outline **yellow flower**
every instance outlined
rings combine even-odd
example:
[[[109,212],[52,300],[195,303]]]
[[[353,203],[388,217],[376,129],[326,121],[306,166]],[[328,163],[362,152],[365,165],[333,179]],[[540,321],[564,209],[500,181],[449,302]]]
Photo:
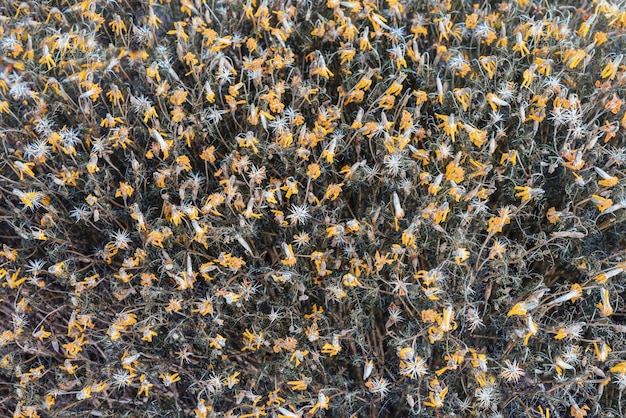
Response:
[[[353,48],[347,48],[342,50],[341,51],[341,60],[340,65],[345,65],[343,64],[349,63],[353,60],[356,54],[356,50]]]
[[[140,388],[138,392],[138,396],[141,396],[142,394],[146,397],[150,396],[149,395],[149,391],[154,385],[147,380],[145,374],[142,374],[139,379],[140,383],[141,383]]]
[[[451,161],[446,167],[445,178],[446,181],[452,181],[458,184],[463,182],[465,173],[464,169],[455,161]]]
[[[594,167],[595,170],[602,179],[602,180],[598,181],[598,184],[605,187],[611,187],[616,185],[619,183],[619,179],[615,176],[611,176],[603,170],[598,167]]]
[[[605,317],[611,316],[613,312],[613,308],[610,304],[609,296],[609,290],[605,288],[601,288],[601,302],[596,305],[600,310],[602,316]]]
[[[626,361],[619,363],[611,368],[610,371],[610,372],[615,373],[626,373]]]
[[[48,272],[58,277],[63,276],[65,267],[65,263],[66,262],[62,261],[53,265],[48,268]]]
[[[315,76],[313,75],[318,75],[324,78],[328,79],[334,75],[327,67],[323,55],[319,52],[317,52],[317,57],[313,65],[314,68],[310,70],[310,75]]]
[[[457,325],[454,319],[454,311],[452,306],[448,306],[443,310],[442,319],[439,328],[442,332],[448,332],[456,329]]]
[[[240,372],[235,372],[229,376],[224,380],[224,384],[226,384],[227,385],[229,389],[231,389],[241,380],[237,377],[240,375]]]
[[[458,248],[453,253],[455,261],[456,264],[459,265],[468,259],[470,255],[470,252],[465,248]]]
[[[119,15],[115,14],[114,19],[109,22],[109,25],[114,33],[119,36],[122,32],[126,32],[127,28],[124,22]]]
[[[521,32],[517,32],[516,35],[516,43],[513,45],[512,50],[520,53],[521,57],[523,57],[529,53],[529,50],[524,40]]]
[[[493,78],[496,73],[497,68],[497,64],[496,57],[492,56],[482,56],[478,58],[481,66],[487,73],[487,75],[490,80],[493,79]]]
[[[304,376],[302,376],[301,380],[295,381],[288,381],[287,384],[290,385],[292,390],[294,391],[299,390],[297,391],[302,391],[307,390],[308,386],[308,384],[311,379]]]
[[[599,31],[594,34],[593,39],[595,43],[596,46],[599,46],[606,42],[608,40],[607,35],[605,32]]]
[[[197,405],[197,408],[194,410],[195,418],[207,418],[208,414],[208,413],[213,411],[213,407],[209,405],[208,407],[206,404],[206,400],[201,398]]]
[[[613,202],[612,200],[607,198],[604,198],[601,196],[593,194],[591,197],[592,202],[595,203],[600,212],[603,212],[612,206]]]
[[[100,382],[95,382],[91,385],[93,392],[98,393],[102,392],[102,391],[108,387],[108,383],[104,381]]]
[[[455,114],[447,115],[443,115],[435,113],[436,117],[442,120],[442,123],[437,126],[443,129],[446,134],[451,137],[453,143],[455,140],[455,136],[458,132],[458,127],[464,125],[460,122],[455,121]]]
[[[578,66],[587,55],[584,49],[568,49],[563,52],[563,61],[568,68],[573,69]]]
[[[305,356],[309,354],[309,350],[297,350],[293,352],[290,358],[290,361],[294,362],[295,366],[299,366],[304,359]]]
[[[177,123],[182,122],[186,115],[186,113],[182,107],[178,106],[175,106],[170,112],[172,119],[173,122]]]
[[[105,94],[109,100],[114,106],[118,106],[120,101],[124,103],[124,98],[122,93],[119,89],[117,85],[112,85],[110,90]]]
[[[43,339],[48,338],[51,334],[51,332],[45,331],[44,327],[42,325],[39,330],[40,331],[33,332],[33,337],[37,338],[41,341],[43,341]]]
[[[18,169],[19,173],[20,181],[24,179],[24,173],[28,174],[28,175],[34,179],[35,175],[31,168],[35,166],[35,162],[26,162],[26,163],[19,161],[15,161],[14,164],[17,169]]]
[[[167,32],[170,35],[175,34],[179,40],[181,39],[185,41],[187,41],[189,37],[186,33],[184,29],[187,25],[187,22],[181,21],[176,21],[178,22],[174,22],[175,29]]]
[[[312,415],[319,409],[323,409],[328,410],[329,406],[329,402],[330,398],[325,395],[320,391],[318,395],[318,399],[316,403],[313,408],[312,407],[308,414]]]
[[[474,128],[473,126],[463,123],[463,128],[467,131],[470,140],[475,146],[480,147],[486,142],[487,138],[487,131],[485,130]]]
[[[18,287],[28,279],[24,277],[23,277],[19,279],[17,278],[21,269],[22,268],[18,268],[11,276],[10,278],[7,278],[7,284],[8,284],[10,289],[15,289]],[[5,287],[6,283],[2,286]]]
[[[125,182],[120,182],[119,187],[116,191],[115,196],[116,197],[122,197],[126,203],[126,199],[132,195],[134,191],[134,188],[127,183]]]
[[[528,331],[525,337],[523,342],[523,346],[527,346],[529,340],[531,336],[535,335],[538,331],[538,327],[536,323],[535,323],[530,315],[528,315],[526,319],[527,321],[527,325]]]
[[[555,299],[550,303],[554,304],[558,304],[567,301],[571,300],[571,302],[577,301],[582,295],[582,288],[579,283],[574,283],[571,287],[569,292]]]
[[[47,66],[47,70],[49,70],[54,67],[56,67],[56,64],[49,50],[48,46],[44,44],[43,49],[42,56],[39,61],[40,64],[46,64]]]
[[[315,304],[314,303],[311,314],[305,314],[304,317],[306,319],[320,320],[324,317],[322,315],[324,311],[322,306],[319,307]]]
[[[445,398],[448,392],[448,387],[446,386],[442,387],[437,378],[434,378],[429,385],[430,390],[429,395],[429,399],[423,402],[424,405],[436,409],[443,407]]]
[[[339,195],[341,194],[342,190],[343,183],[338,183],[340,184],[329,184],[326,190],[325,194],[324,199],[329,199],[332,201],[336,200]]]
[[[510,162],[513,166],[516,166],[517,160],[517,152],[518,151],[514,150],[509,152],[503,153],[500,160],[500,164],[503,164],[506,160],[506,162]]]
[[[89,385],[77,393],[76,394],[76,399],[81,400],[83,400],[91,398],[92,387],[93,386]]]
[[[398,356],[403,360],[411,360],[413,359],[415,355],[415,351],[410,347],[402,347],[398,352]]]
[[[244,135],[242,137],[241,135],[237,138],[238,144],[240,147],[244,148],[248,148],[248,147],[252,148],[253,152],[256,154],[258,151],[256,145],[260,141],[255,137],[253,132],[249,131]],[[216,149],[212,145],[213,150]]]
[[[184,171],[189,172],[192,168],[189,157],[185,155],[178,156],[175,160],[177,164],[181,166]]]
[[[142,338],[140,338],[144,341],[151,342],[153,337],[158,335],[158,333],[157,333],[149,328],[150,327],[145,327],[142,333]]]
[[[263,333],[254,334],[246,328],[243,335],[243,339],[244,347],[242,347],[242,351],[250,350],[251,351],[255,351],[259,349],[264,342]]]
[[[326,161],[330,164],[332,164],[334,160],[336,145],[337,145],[337,141],[336,139],[332,139],[328,147],[322,152],[321,157],[326,159]]]
[[[576,418],[583,418],[587,416],[587,412],[591,409],[585,404],[584,403],[582,407],[580,407],[576,404],[575,404],[570,407],[570,411],[571,417]]]
[[[498,240],[497,241],[496,239],[490,248],[490,252],[488,257],[489,259],[493,259],[497,258],[502,259],[507,250],[507,248],[505,244]]]
[[[352,219],[347,222],[346,223],[346,232],[350,233],[354,232],[358,232],[361,228],[361,224],[355,219]]]
[[[224,337],[217,333],[216,337],[210,339],[209,342],[209,346],[216,349],[220,350],[225,347],[227,341]]]
[[[331,343],[327,343],[322,347],[321,351],[323,354],[327,354],[331,357],[332,357],[338,354],[342,349],[341,345],[339,343],[339,338],[338,336],[334,336],[332,341],[332,345]]]
[[[597,356],[598,360],[598,361],[602,362],[606,361],[609,352],[613,350],[610,348],[612,347],[608,346],[604,341],[599,348],[596,342],[594,342],[594,350]]]
[[[544,193],[544,190],[540,188],[532,188],[528,186],[515,186],[515,190],[516,190],[520,191],[514,195],[517,197],[521,197],[522,202],[530,200],[534,197],[540,195]]]
[[[355,275],[348,273],[343,276],[343,284],[347,287],[353,287],[360,286],[362,285]]]
[[[165,374],[160,374],[159,376],[162,380],[164,385],[166,386],[170,386],[172,384],[181,380],[180,376],[176,373],[170,374],[171,373],[167,373]]]
[[[45,402],[44,400],[43,406],[49,411],[55,403],[55,399],[54,396],[50,395],[46,395]]]
[[[502,232],[503,227],[509,224],[511,220],[510,211],[511,211],[509,207],[504,207],[499,209],[499,216],[495,217],[489,219],[487,233],[493,233]]]
[[[285,186],[282,186],[281,189],[286,191],[286,197],[289,198],[293,195],[297,195],[299,193],[298,186],[298,182],[291,179],[287,179],[286,182]]]
[[[176,298],[171,298],[168,304],[165,309],[170,315],[174,312],[178,312],[182,309],[181,300]]]
[[[512,307],[507,314],[507,316],[524,316],[530,310],[537,306],[537,302],[535,299],[531,299],[523,302],[519,302]]]

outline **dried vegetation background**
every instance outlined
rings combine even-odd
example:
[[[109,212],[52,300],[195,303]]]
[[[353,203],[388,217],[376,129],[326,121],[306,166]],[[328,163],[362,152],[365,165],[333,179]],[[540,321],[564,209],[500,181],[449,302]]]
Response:
[[[342,416],[623,417],[626,406],[625,238],[626,92],[626,5],[619,1],[558,2],[521,0],[496,2],[366,0],[102,1],[4,1],[0,6],[0,312],[0,415],[16,417],[280,417]]]

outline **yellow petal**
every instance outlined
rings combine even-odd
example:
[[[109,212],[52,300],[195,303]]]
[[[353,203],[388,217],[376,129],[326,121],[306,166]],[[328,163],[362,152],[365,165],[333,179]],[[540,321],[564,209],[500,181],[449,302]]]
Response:
[[[610,370],[611,372],[616,373],[626,373],[626,361],[625,361],[613,366]]]
[[[507,314],[507,316],[511,316],[515,315],[522,316],[526,314],[527,312],[522,302],[515,304],[514,306]]]

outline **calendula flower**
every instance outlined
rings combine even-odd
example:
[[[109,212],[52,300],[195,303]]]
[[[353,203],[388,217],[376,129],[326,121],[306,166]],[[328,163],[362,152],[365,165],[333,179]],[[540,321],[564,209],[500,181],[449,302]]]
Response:
[[[593,194],[591,198],[592,202],[595,203],[600,212],[604,212],[605,211],[612,206],[613,202],[610,198],[604,198],[601,196]]]
[[[302,391],[307,390],[309,382],[311,381],[311,379],[304,376],[299,380],[297,381],[288,381],[287,384],[292,387],[290,388],[295,391],[297,391],[295,390]]]
[[[625,373],[626,375],[626,361],[622,362],[621,362],[612,367],[611,367],[610,371],[613,373]]]
[[[553,338],[560,340],[566,338],[572,339],[576,339],[580,338],[582,330],[584,325],[587,325],[583,322],[579,322],[570,324],[565,327],[558,330],[557,335]]]
[[[309,410],[309,414],[313,415],[316,411],[321,409],[328,410],[329,406],[329,400],[331,399],[320,391],[318,395],[317,401],[313,407]]]
[[[591,410],[590,409],[586,404],[583,404],[582,407],[578,406],[577,404],[573,404],[570,408],[570,411],[571,417],[576,418],[583,418],[587,416],[587,411]]]
[[[563,295],[553,300],[550,304],[559,304],[568,301],[574,302],[578,300],[582,295],[582,287],[577,283],[573,283],[571,287],[570,291]]]
[[[495,217],[489,219],[487,233],[493,233],[502,232],[503,227],[511,222],[511,217],[510,213],[511,211],[509,207],[504,207],[499,209],[499,216]]]
[[[443,310],[441,322],[439,325],[439,329],[443,332],[448,332],[456,329],[457,325],[453,318],[455,313],[452,306],[448,306]]]
[[[134,191],[134,188],[127,183],[125,182],[120,182],[119,187],[116,191],[115,196],[116,197],[122,197],[125,202],[130,195],[131,197]]]
[[[332,357],[338,354],[342,349],[342,348],[339,342],[339,337],[337,336],[333,336],[332,343],[327,343],[322,347],[321,351],[323,354],[327,354],[331,357]]]
[[[601,77],[604,79],[608,79],[612,81],[616,77],[619,66],[623,57],[622,53],[616,57],[604,67],[601,73]]]
[[[610,346],[608,346],[605,342],[601,342],[600,347],[594,340],[594,350],[597,356],[598,360],[598,361],[603,362],[607,360],[609,352],[611,352],[612,351]]]
[[[601,302],[596,305],[600,311],[601,315],[605,317],[607,317],[613,314],[613,309],[610,303],[609,297],[609,293],[608,289],[604,288],[601,288]]]
[[[143,394],[145,398],[149,397],[149,391],[154,385],[148,381],[145,374],[142,374],[139,379],[140,383],[140,388],[138,392],[137,396],[142,396]]]
[[[575,367],[570,364],[567,362],[562,358],[558,356],[554,359],[553,365],[558,375],[561,376],[564,370],[575,370]]]
[[[166,373],[164,374],[160,374],[158,377],[162,379],[163,383],[165,386],[169,386],[176,382],[180,381],[181,379],[177,372],[172,374],[170,373]]]
[[[454,251],[453,255],[455,260],[455,263],[459,265],[468,259],[470,255],[470,252],[465,248],[459,248]]]
[[[18,168],[20,181],[24,179],[24,172],[32,178],[36,177],[35,176],[34,171],[33,173],[32,168],[33,166],[34,168],[35,164],[34,162],[29,162],[25,163],[20,161],[15,161],[14,164],[17,169]]]
[[[296,264],[297,260],[294,255],[292,246],[293,245],[284,243],[282,244],[284,255],[285,253],[285,258],[281,260],[281,264],[288,266],[292,266]]]
[[[530,200],[535,197],[540,195],[544,193],[544,190],[540,188],[532,188],[528,186],[515,186],[515,190],[516,190],[520,191],[514,195],[517,197],[521,197],[522,202]]]
[[[443,122],[437,126],[442,128],[447,135],[451,138],[454,143],[455,137],[458,132],[458,128],[464,125],[460,122],[455,120],[455,114],[446,115],[438,114],[434,115]]]
[[[515,315],[518,316],[522,316],[526,315],[528,311],[535,308],[538,304],[538,300],[535,298],[530,298],[527,300],[516,304],[508,311],[507,316],[511,316]]]
[[[77,393],[76,394],[76,399],[79,400],[85,400],[91,398],[92,388],[92,386],[90,385],[88,386],[87,386]]]
[[[362,286],[362,283],[358,280],[356,276],[350,273],[343,275],[343,284],[347,287],[351,287]]]
[[[603,179],[598,181],[598,184],[604,187],[611,187],[616,185],[619,183],[619,179],[615,176],[611,176],[603,170],[597,167],[593,167],[597,173],[597,174]]]

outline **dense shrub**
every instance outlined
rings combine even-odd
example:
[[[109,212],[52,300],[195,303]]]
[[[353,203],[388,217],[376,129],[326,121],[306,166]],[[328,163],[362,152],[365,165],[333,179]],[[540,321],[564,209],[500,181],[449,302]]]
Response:
[[[589,1],[579,8],[557,2],[347,1],[331,0],[163,1],[4,2],[0,10],[0,126],[2,169],[0,180],[0,306],[4,319],[0,333],[0,415],[18,417],[111,416],[280,417],[335,416],[478,416],[499,417],[622,416],[626,373],[624,173],[626,124],[624,46],[626,10],[621,2]]]

